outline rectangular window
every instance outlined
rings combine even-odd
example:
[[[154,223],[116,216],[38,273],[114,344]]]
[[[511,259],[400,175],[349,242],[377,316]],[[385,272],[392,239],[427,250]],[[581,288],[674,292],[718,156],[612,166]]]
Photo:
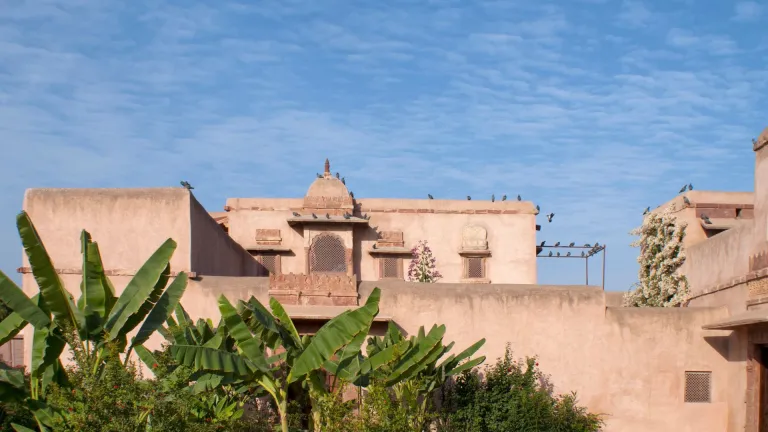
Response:
[[[486,279],[485,263],[486,257],[464,257],[464,279]]]
[[[703,372],[697,372],[685,371],[685,394],[684,398],[686,403],[711,403],[711,372],[707,371]]]
[[[397,257],[382,257],[378,259],[379,263],[379,279],[403,279],[402,259]]]
[[[281,274],[280,269],[280,255],[259,254],[254,256],[257,262],[261,264],[260,272],[259,276],[277,275]]]

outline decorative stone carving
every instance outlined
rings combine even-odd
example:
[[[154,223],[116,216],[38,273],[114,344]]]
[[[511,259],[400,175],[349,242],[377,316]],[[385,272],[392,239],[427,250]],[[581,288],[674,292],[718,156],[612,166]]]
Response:
[[[485,228],[478,226],[467,226],[463,229],[462,238],[462,251],[475,250],[483,251],[488,250],[487,232]]]
[[[401,231],[380,231],[377,242],[377,247],[404,247],[403,232]]]
[[[287,274],[283,275],[270,275],[270,284],[269,295],[286,304],[301,305],[335,305],[352,306],[357,305],[358,294],[357,289],[357,282],[355,276],[345,275],[321,274]]]
[[[281,237],[279,229],[256,229],[255,238],[257,245],[281,245]]]

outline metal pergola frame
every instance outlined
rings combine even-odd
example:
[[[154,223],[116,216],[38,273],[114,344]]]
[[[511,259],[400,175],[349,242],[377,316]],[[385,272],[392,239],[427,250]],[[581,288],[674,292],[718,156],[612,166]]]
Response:
[[[537,254],[537,258],[567,258],[569,259],[576,258],[585,260],[585,285],[589,285],[589,258],[597,254],[602,252],[601,285],[603,290],[605,290],[605,275],[606,253],[606,245],[592,246],[578,246],[558,245],[560,246],[548,245],[540,246],[536,245]],[[578,255],[573,255],[569,256],[563,255],[558,256],[540,255],[545,249],[590,250],[584,256]]]

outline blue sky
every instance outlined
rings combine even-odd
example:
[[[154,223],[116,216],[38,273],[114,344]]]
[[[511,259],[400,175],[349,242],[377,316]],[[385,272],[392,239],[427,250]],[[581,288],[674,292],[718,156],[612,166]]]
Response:
[[[77,0],[4,1],[0,15],[0,185],[0,269],[14,275],[22,256],[13,221],[27,187],[124,187],[175,186],[184,178],[196,186],[195,194],[211,212],[221,210],[227,197],[302,196],[327,156],[358,197],[456,198],[522,195],[557,215],[550,225],[543,220],[539,240],[609,244],[607,288],[625,291],[636,279],[636,254],[628,232],[640,222],[642,209],[669,200],[684,183],[692,182],[697,189],[753,190],[753,155],[750,142],[768,123],[768,34],[764,30],[768,7],[757,2],[593,0],[560,2],[500,1],[327,1],[193,2]],[[540,283],[580,283],[583,275],[576,260],[539,260]]]

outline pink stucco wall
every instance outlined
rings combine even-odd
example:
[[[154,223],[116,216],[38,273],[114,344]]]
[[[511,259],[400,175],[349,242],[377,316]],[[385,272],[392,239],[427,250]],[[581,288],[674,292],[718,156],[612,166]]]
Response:
[[[686,260],[681,270],[687,277],[693,294],[697,294],[703,290],[729,282],[735,278],[745,275],[749,270],[749,256],[751,251],[753,234],[751,223],[725,231],[702,242],[686,248]]]

